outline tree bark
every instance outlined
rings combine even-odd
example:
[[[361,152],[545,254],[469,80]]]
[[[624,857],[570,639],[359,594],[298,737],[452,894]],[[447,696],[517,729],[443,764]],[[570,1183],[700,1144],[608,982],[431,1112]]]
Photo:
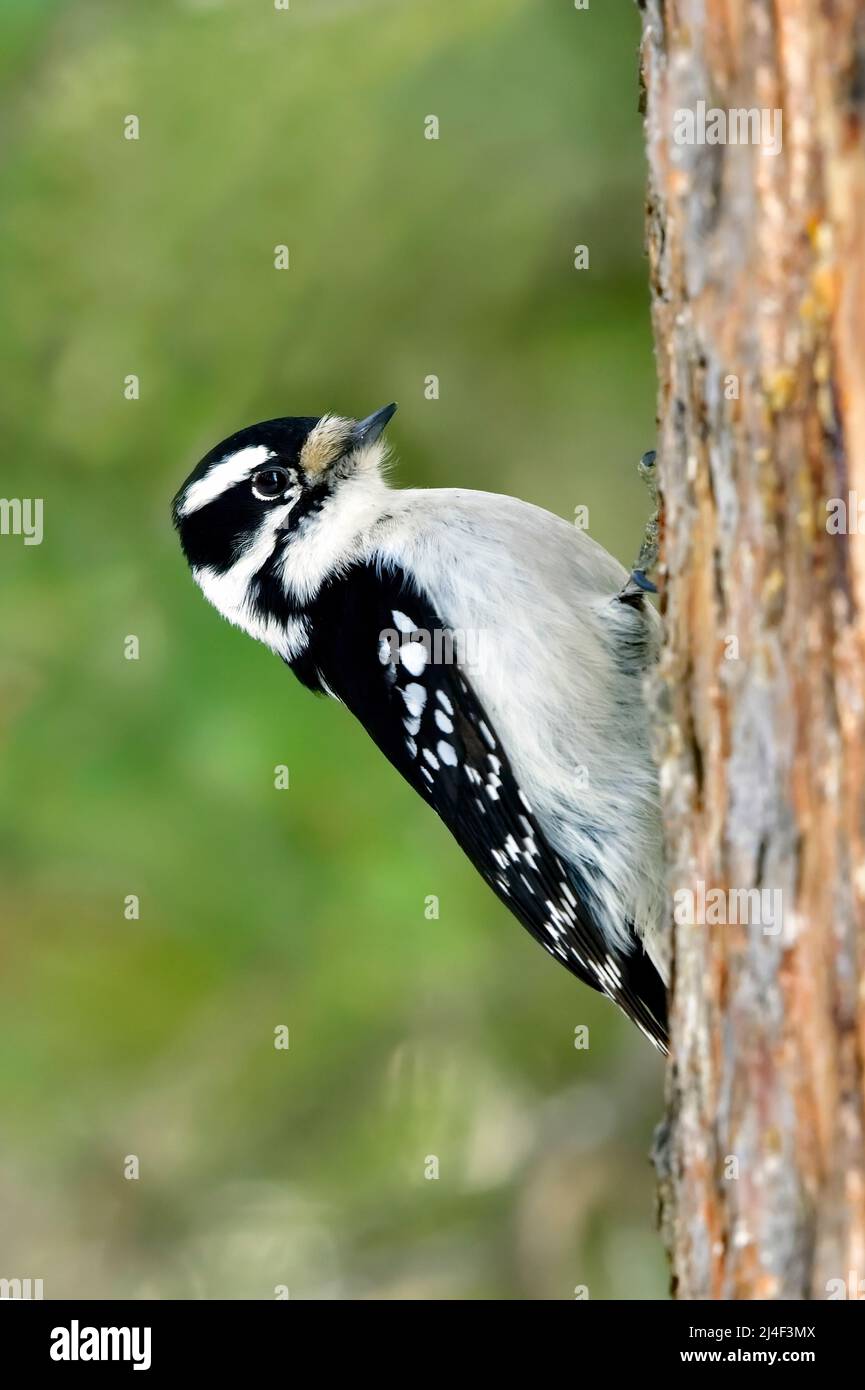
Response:
[[[665,649],[653,689],[674,924],[672,1060],[667,1080],[667,1118],[657,1146],[662,1222],[679,1298],[815,1298],[865,1296],[865,979],[865,536],[865,447],[865,2],[851,0],[644,0],[642,53],[649,177],[647,233],[659,383],[659,461]],[[754,145],[681,143],[684,111],[698,112],[705,108],[782,110],[781,152],[773,155]],[[831,533],[844,514],[832,499],[844,499],[848,534]],[[773,890],[781,893],[782,923],[772,922]],[[746,906],[735,890],[768,890]]]

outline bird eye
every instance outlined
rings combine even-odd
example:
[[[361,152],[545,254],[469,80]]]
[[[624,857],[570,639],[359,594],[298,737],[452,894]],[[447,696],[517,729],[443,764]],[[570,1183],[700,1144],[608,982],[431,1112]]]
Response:
[[[270,501],[279,499],[286,491],[290,482],[290,478],[286,469],[279,467],[273,467],[258,471],[252,477],[252,490],[255,497],[263,501]]]

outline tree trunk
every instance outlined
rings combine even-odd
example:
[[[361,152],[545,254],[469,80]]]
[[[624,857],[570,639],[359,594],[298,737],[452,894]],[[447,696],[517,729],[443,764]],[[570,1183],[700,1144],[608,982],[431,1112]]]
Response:
[[[663,601],[667,642],[653,692],[675,922],[672,1039],[666,1122],[658,1144],[662,1221],[679,1298],[823,1298],[865,1295],[865,1180],[863,1064],[865,1048],[865,475],[865,2],[859,0],[644,0],[642,55],[649,171],[648,242],[658,369]],[[782,110],[780,153],[731,141],[731,109],[765,110],[764,147]]]

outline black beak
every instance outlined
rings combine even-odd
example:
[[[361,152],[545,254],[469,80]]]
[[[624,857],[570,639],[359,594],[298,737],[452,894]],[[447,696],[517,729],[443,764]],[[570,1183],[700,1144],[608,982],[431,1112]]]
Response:
[[[357,423],[354,428],[353,435],[355,443],[361,445],[371,444],[378,440],[390,420],[397,410],[397,403],[391,403]]]

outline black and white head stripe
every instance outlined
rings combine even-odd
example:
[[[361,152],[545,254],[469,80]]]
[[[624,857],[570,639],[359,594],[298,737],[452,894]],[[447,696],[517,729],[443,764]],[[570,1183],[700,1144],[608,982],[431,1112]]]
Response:
[[[326,583],[310,609],[309,644],[291,666],[308,686],[339,698],[357,717],[387,757],[439,815],[484,878],[541,945],[584,982],[614,1000],[662,1052],[666,1050],[666,997],[663,981],[635,938],[630,955],[611,944],[597,923],[601,909],[593,891],[591,866],[567,865],[551,847],[532,808],[516,782],[508,757],[470,685],[470,674],[457,665],[435,663],[423,635],[445,631],[445,624],[402,572],[361,565]],[[396,630],[403,637],[396,647],[388,634]]]
[[[187,517],[223,496],[236,486],[249,481],[256,472],[278,456],[275,450],[262,444],[256,444],[242,447],[211,463],[207,469],[186,486],[177,501],[176,513],[179,518]]]
[[[376,479],[384,448],[377,440],[392,406],[363,421],[357,422],[334,416],[275,419],[236,433],[206,455],[174,499],[173,515],[192,574],[205,595],[224,616],[288,660],[302,647],[307,627],[294,593],[305,595],[317,587],[321,574],[339,559],[339,550],[351,539],[360,522],[364,494],[362,485],[370,468]],[[337,492],[339,501],[320,540],[313,524],[318,513]],[[360,505],[345,507],[343,489],[352,476],[360,485],[352,489]],[[338,510],[348,512],[348,529],[332,524]],[[306,543],[294,547],[289,542],[300,538]]]

